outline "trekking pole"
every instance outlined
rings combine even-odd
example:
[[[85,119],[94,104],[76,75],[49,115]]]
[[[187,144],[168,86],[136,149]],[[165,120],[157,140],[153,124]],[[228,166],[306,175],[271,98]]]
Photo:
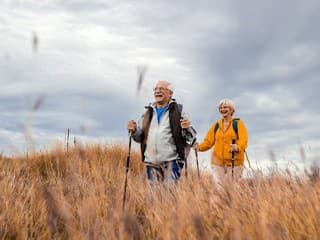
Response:
[[[232,161],[231,159],[232,163],[232,180],[234,176],[234,160],[235,162],[234,156],[235,154],[232,148]],[[235,144],[236,140],[234,139],[232,139],[232,144]]]
[[[250,161],[248,157],[247,151],[246,150],[244,151],[245,155],[246,158],[250,169],[252,169]]]
[[[199,163],[198,162],[198,150],[196,149],[194,149],[196,158],[197,170],[199,180],[200,178]],[[191,144],[191,147],[193,147],[197,140],[198,139],[194,138]]]
[[[188,168],[187,157],[185,157],[185,177],[188,178]]]
[[[197,168],[198,178],[200,179],[199,163],[198,160],[198,151],[199,150],[195,149],[195,153],[196,159]]]
[[[186,153],[185,155],[185,177],[188,178],[188,166]],[[187,134],[186,130],[184,129],[182,129],[182,136],[185,138]],[[181,115],[180,120],[184,119]]]
[[[123,203],[122,208],[124,211],[125,207],[126,196],[127,186],[127,179],[129,168],[130,158],[131,146],[132,134],[130,130],[129,133],[129,142],[128,153],[127,158],[125,172],[126,170],[125,175],[125,181],[123,197]]]

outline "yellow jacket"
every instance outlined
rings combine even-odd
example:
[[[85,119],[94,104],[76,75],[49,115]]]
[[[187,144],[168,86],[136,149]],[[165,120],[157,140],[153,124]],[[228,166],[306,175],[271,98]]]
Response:
[[[235,159],[234,166],[244,166],[244,153],[246,146],[247,148],[248,136],[247,131],[244,123],[237,117],[238,125],[238,139],[236,133],[233,128],[232,124],[233,118],[229,123],[227,129],[223,132],[223,119],[218,120],[219,127],[215,134],[215,131],[216,122],[212,124],[203,141],[199,145],[199,151],[205,151],[209,149],[214,145],[214,151],[213,149],[211,160],[211,164],[232,165],[231,159],[232,157],[231,148],[230,144],[232,144],[232,139],[235,139],[239,149],[239,152],[235,152]]]

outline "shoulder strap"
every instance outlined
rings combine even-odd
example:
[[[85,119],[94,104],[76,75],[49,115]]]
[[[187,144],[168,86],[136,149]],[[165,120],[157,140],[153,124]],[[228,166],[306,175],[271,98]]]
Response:
[[[181,115],[183,107],[183,105],[181,104],[177,104],[178,108],[178,110],[180,114]]]
[[[149,106],[144,107],[146,108],[146,111],[144,115],[144,122],[143,127],[146,127],[148,130],[149,128],[153,114],[153,108]]]
[[[217,120],[214,130],[214,135],[216,133],[219,128],[219,122]]]
[[[234,120],[233,118],[232,125],[234,130],[237,136],[237,140],[239,138],[238,133],[238,122],[239,118],[235,118]]]

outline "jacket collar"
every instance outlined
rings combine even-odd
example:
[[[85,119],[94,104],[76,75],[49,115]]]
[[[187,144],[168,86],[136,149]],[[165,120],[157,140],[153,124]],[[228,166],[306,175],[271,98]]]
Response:
[[[146,107],[145,105],[145,108],[152,107],[154,110],[156,107],[156,102],[151,102],[153,103],[149,103]],[[176,103],[177,102],[176,99],[172,98],[169,100],[168,106],[173,103],[175,102]]]

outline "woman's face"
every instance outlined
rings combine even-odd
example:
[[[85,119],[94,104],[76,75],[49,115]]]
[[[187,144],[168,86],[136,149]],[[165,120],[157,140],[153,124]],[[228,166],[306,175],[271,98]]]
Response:
[[[233,112],[233,110],[229,105],[225,104],[221,104],[219,107],[219,111],[222,116],[222,117],[226,118],[227,117],[231,117]]]

